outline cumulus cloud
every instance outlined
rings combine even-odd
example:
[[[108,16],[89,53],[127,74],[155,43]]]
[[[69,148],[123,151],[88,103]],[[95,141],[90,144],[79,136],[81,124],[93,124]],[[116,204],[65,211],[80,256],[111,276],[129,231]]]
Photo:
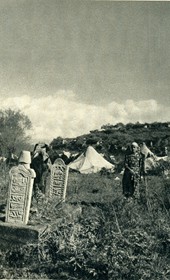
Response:
[[[87,133],[91,130],[96,129],[100,129],[101,126],[108,123],[115,124],[119,122],[127,123],[130,122],[134,123],[138,121],[141,122],[168,121],[170,118],[170,107],[166,107],[160,104],[158,104],[156,100],[145,100],[141,101],[127,100],[125,102],[119,103],[113,102],[103,106],[93,105],[81,103],[76,100],[76,95],[71,91],[58,91],[55,96],[49,95],[36,98],[28,95],[24,95],[20,97],[1,97],[0,100],[2,109],[8,108],[15,109],[19,109],[28,116],[32,123],[33,127],[31,134],[33,141],[51,141],[58,136],[65,137],[75,137]]]

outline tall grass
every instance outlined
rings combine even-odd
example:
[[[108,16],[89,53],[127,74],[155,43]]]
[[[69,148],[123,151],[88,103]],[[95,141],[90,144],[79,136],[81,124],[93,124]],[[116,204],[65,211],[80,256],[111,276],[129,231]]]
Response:
[[[67,192],[67,198],[65,203],[61,203],[54,199],[48,202],[44,197],[38,205],[38,214],[30,216],[30,223],[34,224],[39,223],[43,223],[48,225],[48,230],[41,237],[38,247],[32,245],[7,251],[0,255],[1,260],[0,277],[7,279],[79,279],[92,279],[96,280],[103,279],[115,280],[128,279],[134,280],[157,279],[170,279],[170,210],[170,180],[166,179],[162,176],[148,176],[146,184],[142,181],[140,185],[140,197],[128,200],[124,199],[122,195],[121,177],[119,181],[114,180],[117,175],[111,174],[97,174],[83,175],[76,173],[70,173],[69,176]],[[2,194],[6,195],[7,184],[1,179],[1,196],[4,203],[4,198]],[[1,178],[7,178],[7,174],[3,176]]]

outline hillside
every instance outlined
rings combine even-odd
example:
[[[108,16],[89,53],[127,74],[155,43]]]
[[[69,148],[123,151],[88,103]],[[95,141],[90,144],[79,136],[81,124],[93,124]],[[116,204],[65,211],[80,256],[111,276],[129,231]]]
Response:
[[[53,139],[50,145],[53,150],[58,150],[63,149],[67,150],[71,152],[80,152],[86,149],[87,145],[92,145],[99,152],[105,154],[106,157],[111,154],[116,155],[122,154],[122,152],[127,145],[133,141],[140,143],[145,142],[155,154],[160,155],[164,155],[166,146],[170,150],[170,122],[161,123],[159,122],[155,122],[150,124],[146,123],[142,124],[138,122],[135,124],[129,123],[125,125],[121,123],[114,125],[109,124],[103,125],[100,129],[91,131],[89,134],[82,135],[75,138],[66,138],[58,137]]]

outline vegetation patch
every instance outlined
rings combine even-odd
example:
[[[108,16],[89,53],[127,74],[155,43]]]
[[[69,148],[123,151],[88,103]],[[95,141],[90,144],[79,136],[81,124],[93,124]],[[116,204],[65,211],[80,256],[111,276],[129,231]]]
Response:
[[[169,279],[170,275],[169,265],[170,263],[170,221],[169,213],[170,205],[170,191],[169,186],[170,180],[159,176],[148,176],[147,183],[141,182],[140,197],[133,199],[124,199],[122,195],[121,178],[117,182],[115,179],[115,174],[93,174],[85,175],[74,173],[69,173],[67,198],[65,204],[55,200],[47,201],[45,197],[41,195],[37,206],[39,211],[31,213],[29,223],[33,225],[40,224],[47,225],[46,230],[40,239],[38,246],[31,244],[14,249],[8,248],[5,252],[1,252],[0,257],[1,261],[0,274],[1,279],[97,279],[130,279],[134,280],[141,279]],[[1,170],[1,193],[2,203],[3,205],[7,194],[7,184],[3,182],[5,177],[7,182],[8,174]]]

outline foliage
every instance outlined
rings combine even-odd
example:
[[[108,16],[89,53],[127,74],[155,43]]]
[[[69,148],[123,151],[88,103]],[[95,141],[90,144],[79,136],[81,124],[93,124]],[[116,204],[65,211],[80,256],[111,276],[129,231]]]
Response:
[[[27,133],[31,128],[31,122],[27,116],[20,111],[16,111],[9,109],[5,110],[1,110],[0,113],[0,154],[7,157],[9,153],[16,153],[20,151],[21,151],[22,147],[26,147],[28,145],[29,139]]]
[[[132,199],[124,199],[122,196],[121,175],[102,172],[103,173],[84,175],[76,173],[69,173],[66,203],[61,203],[55,199],[47,200],[45,196],[42,196],[38,204],[38,213],[30,216],[30,224],[43,224],[47,225],[47,229],[41,236],[37,247],[32,244],[13,249],[8,249],[0,255],[1,264],[0,269],[0,277],[4,279],[48,279],[101,280],[105,279],[112,280],[116,279],[121,280],[127,279],[138,280],[163,279],[167,280],[170,276],[169,264],[170,254],[170,221],[169,217],[170,205],[170,180],[162,176],[148,176],[145,182],[141,180],[140,187],[140,196]],[[5,203],[3,198],[7,196],[7,184],[3,182],[6,176],[3,170],[0,183],[1,195],[1,202]],[[119,181],[114,180],[116,176],[119,176]]]
[[[109,124],[103,125],[100,130],[93,130],[88,134],[80,136],[74,139],[66,139],[65,145],[58,143],[62,141],[62,137],[59,142],[58,137],[51,142],[54,149],[59,149],[63,148],[72,151],[77,152],[84,151],[88,145],[92,145],[96,150],[100,151],[106,155],[113,153],[114,155],[118,155],[122,154],[122,147],[127,147],[127,145],[134,141],[140,143],[145,142],[156,155],[160,156],[164,156],[164,146],[168,147],[170,149],[170,122],[160,123],[159,122],[149,124],[147,123],[143,124],[139,122],[135,124],[131,123],[124,125],[121,123],[115,125]]]

